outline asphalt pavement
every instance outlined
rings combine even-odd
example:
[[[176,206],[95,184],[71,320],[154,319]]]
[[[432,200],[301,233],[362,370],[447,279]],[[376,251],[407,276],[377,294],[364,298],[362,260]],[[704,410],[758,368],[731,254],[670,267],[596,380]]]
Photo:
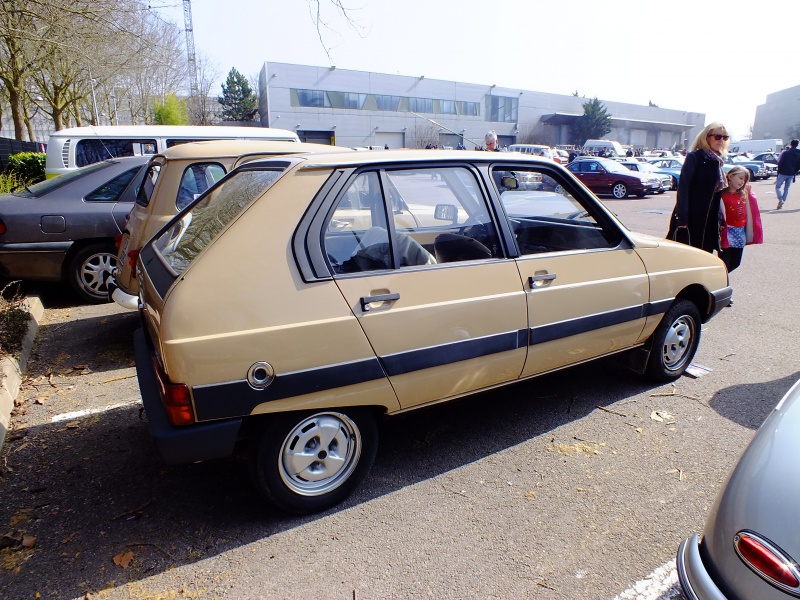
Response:
[[[705,326],[696,362],[711,369],[705,376],[657,387],[608,359],[383,422],[377,461],[361,489],[345,503],[321,514],[297,518],[278,513],[258,500],[241,459],[168,467],[158,462],[140,406],[131,346],[138,316],[113,305],[83,306],[54,286],[32,286],[45,308],[0,462],[0,558],[1,598],[323,598],[328,599],[483,598],[612,599],[681,597],[667,571],[681,540],[701,529],[717,490],[753,433],[800,373],[796,349],[800,218],[800,186],[793,186],[785,209],[777,212],[772,180],[753,184],[763,212],[765,244],[746,248],[742,266],[731,275],[735,304]],[[664,236],[675,192],[658,196],[604,201],[632,229]],[[657,591],[647,582],[659,578],[667,582]]]

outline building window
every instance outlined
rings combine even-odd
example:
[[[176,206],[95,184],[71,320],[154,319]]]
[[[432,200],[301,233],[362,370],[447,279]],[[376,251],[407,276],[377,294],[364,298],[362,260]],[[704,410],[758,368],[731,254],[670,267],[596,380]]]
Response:
[[[456,107],[456,102],[451,100],[439,100],[439,113],[442,114],[453,114],[453,115],[457,114]]]
[[[458,114],[466,116],[479,116],[479,103],[473,102],[460,101],[456,103],[458,108]]]
[[[297,90],[300,106],[307,107],[331,107],[331,104],[326,92],[314,90]]]
[[[409,110],[413,112],[422,112],[433,113],[433,100],[424,98],[409,98]]]
[[[488,95],[486,98],[486,113],[488,121],[503,122],[517,122],[518,98],[504,97],[500,96]]]
[[[376,95],[377,110],[390,111],[398,111],[401,99],[400,96],[386,95]]]
[[[362,109],[367,96],[366,94],[352,93],[343,93],[343,102],[344,104],[343,108],[350,109]]]

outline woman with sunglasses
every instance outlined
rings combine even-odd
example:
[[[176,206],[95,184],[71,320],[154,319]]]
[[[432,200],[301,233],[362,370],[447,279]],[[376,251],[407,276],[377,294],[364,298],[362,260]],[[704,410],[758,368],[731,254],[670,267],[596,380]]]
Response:
[[[727,187],[727,181],[723,168],[723,159],[729,144],[729,136],[725,126],[718,122],[712,122],[699,133],[685,159],[679,178],[676,206],[673,212],[668,237],[711,252],[720,250],[719,221],[721,191]]]

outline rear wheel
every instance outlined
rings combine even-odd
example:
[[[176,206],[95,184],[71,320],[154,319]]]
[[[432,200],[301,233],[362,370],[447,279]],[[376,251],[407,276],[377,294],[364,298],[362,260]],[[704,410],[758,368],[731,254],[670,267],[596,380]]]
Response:
[[[627,198],[628,194],[628,189],[626,185],[622,182],[618,182],[613,185],[612,190],[612,195],[617,199],[623,199]]]
[[[249,458],[252,478],[261,495],[272,504],[288,512],[302,514],[320,511],[335,505],[347,498],[364,478],[374,461],[378,442],[377,424],[373,415],[364,411],[325,411],[316,413],[292,413],[276,416],[254,441]]]
[[[94,303],[100,303],[109,301],[106,283],[117,263],[117,251],[114,245],[101,243],[87,246],[77,251],[70,261],[68,268],[68,278],[71,286],[82,299]]]
[[[680,299],[675,301],[663,317],[661,322],[652,336],[652,347],[646,370],[647,374],[653,379],[663,382],[673,381],[682,375],[691,362],[699,345],[701,329],[701,318],[697,306],[691,301]]]
[[[678,181],[677,177],[671,176],[671,189],[673,190],[677,190],[678,188]]]

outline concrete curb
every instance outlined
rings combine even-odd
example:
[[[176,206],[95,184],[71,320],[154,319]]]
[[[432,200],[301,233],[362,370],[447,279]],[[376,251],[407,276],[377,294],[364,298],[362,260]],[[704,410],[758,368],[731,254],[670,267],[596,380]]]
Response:
[[[22,375],[25,371],[32,347],[37,334],[44,310],[40,299],[34,295],[25,300],[31,316],[28,330],[23,340],[22,348],[19,354],[19,358],[7,357],[0,359],[0,450],[1,452],[7,434],[10,429],[11,413],[14,407],[14,401],[19,393],[22,380]]]

